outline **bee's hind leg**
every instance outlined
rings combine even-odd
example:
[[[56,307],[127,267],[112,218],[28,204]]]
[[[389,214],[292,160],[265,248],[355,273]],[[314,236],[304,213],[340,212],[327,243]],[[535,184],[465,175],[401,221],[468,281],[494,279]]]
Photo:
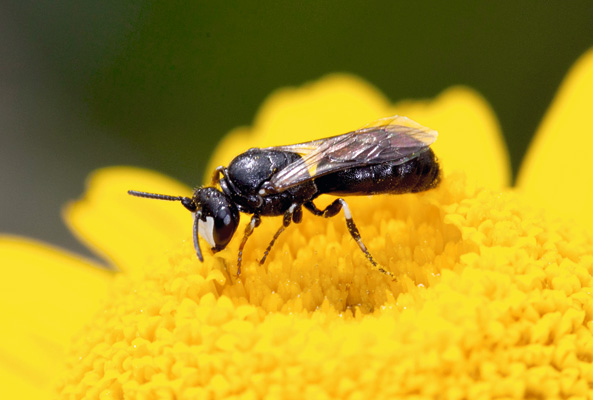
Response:
[[[367,249],[361,238],[361,236],[357,227],[353,220],[348,204],[342,198],[338,198],[329,205],[323,210],[318,209],[316,205],[311,201],[304,204],[305,208],[317,216],[321,216],[325,218],[329,218],[336,215],[343,209],[347,227],[349,232],[369,261],[375,269],[396,281],[397,279],[392,273],[386,270],[377,263]]]

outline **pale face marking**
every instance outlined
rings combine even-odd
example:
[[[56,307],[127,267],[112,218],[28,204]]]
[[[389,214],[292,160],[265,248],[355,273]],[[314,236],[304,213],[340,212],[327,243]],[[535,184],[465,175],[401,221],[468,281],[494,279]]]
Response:
[[[198,230],[199,234],[209,245],[213,250],[216,246],[216,244],[213,237],[214,221],[213,217],[206,217],[206,221],[200,220],[198,223]],[[195,217],[195,213],[191,213],[194,215],[194,219]]]

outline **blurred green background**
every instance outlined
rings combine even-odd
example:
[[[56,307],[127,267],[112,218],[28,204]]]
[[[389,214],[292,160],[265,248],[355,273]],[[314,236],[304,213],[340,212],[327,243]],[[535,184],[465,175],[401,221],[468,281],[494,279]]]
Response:
[[[98,167],[121,164],[141,166],[160,171],[193,185],[200,182],[208,156],[219,139],[233,127],[251,123],[262,100],[277,87],[302,84],[335,71],[356,73],[381,89],[392,100],[432,97],[451,85],[462,84],[475,88],[487,98],[497,114],[510,149],[514,172],[566,71],[583,52],[593,45],[593,1],[509,1],[487,2],[459,1],[404,1],[240,2],[109,0],[100,2],[60,0],[52,2],[24,1],[0,4],[0,181],[2,185],[0,231],[29,236],[84,252],[60,221],[60,207],[67,201],[82,195],[85,177]]]

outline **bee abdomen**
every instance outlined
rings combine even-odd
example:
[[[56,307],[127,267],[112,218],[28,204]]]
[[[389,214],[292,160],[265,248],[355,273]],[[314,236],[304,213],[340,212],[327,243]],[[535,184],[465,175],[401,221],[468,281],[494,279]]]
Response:
[[[316,178],[315,182],[319,193],[323,193],[348,196],[349,195],[393,194],[414,193],[428,190],[437,186],[440,180],[440,170],[438,162],[433,150],[429,149],[416,157],[401,164],[397,164],[389,162],[347,169]]]

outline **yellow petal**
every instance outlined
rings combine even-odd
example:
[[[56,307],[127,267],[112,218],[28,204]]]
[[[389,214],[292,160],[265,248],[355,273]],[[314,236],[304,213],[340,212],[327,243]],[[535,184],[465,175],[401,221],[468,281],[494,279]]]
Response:
[[[591,151],[593,143],[593,50],[592,48],[572,67],[561,86],[536,135],[522,164],[516,185],[532,202],[564,217],[571,218],[585,226],[591,227],[593,223],[593,177],[591,171]]]
[[[403,115],[439,132],[439,138],[433,147],[446,173],[457,170],[464,171],[471,182],[475,182],[482,186],[497,188],[508,186],[510,182],[510,163],[504,140],[494,113],[486,101],[473,90],[461,87],[449,89],[433,100],[401,102],[393,105],[375,88],[359,78],[344,74],[330,76],[299,88],[285,88],[276,92],[264,103],[252,128],[239,128],[233,131],[219,144],[206,173],[206,183],[210,180],[212,171],[219,165],[227,165],[232,158],[251,147],[263,147],[290,144],[336,135],[357,129],[379,118],[396,114]]]
[[[0,258],[3,268],[0,283],[0,325],[0,381],[2,385],[3,398],[22,398],[39,399],[50,396],[51,387],[59,373],[58,369],[66,353],[66,349],[72,337],[84,325],[90,322],[106,297],[107,286],[111,279],[112,273],[92,263],[43,244],[24,239],[0,236]]]
[[[82,199],[68,205],[64,211],[66,222],[77,236],[118,268],[129,272],[141,271],[147,259],[187,240],[188,246],[192,246],[191,242],[192,220],[191,214],[178,202],[161,201],[132,197],[126,193],[130,189],[164,194],[190,196],[192,191],[185,186],[160,174],[140,169],[124,167],[113,167],[96,171],[88,180],[88,190]]]
[[[470,182],[481,187],[498,188],[506,187],[510,184],[511,174],[510,162],[505,142],[495,115],[492,109],[483,97],[473,90],[465,87],[453,87],[442,93],[435,100],[415,101],[405,101],[396,104],[393,109],[393,113],[407,116],[412,119],[439,132],[438,140],[432,147],[437,155],[446,174],[453,171],[463,171]]]

